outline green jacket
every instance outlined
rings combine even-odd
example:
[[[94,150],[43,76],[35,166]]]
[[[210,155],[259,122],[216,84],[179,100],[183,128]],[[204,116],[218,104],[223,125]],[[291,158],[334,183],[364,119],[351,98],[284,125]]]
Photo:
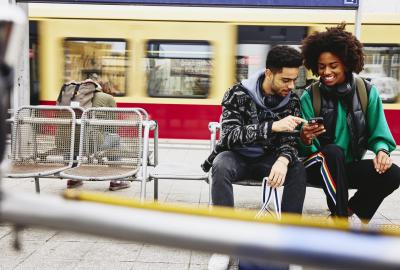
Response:
[[[390,152],[396,148],[396,144],[387,124],[383,109],[382,103],[375,86],[373,85],[369,94],[366,120],[367,118],[367,124],[369,136],[367,148],[376,154],[380,149],[384,149]],[[337,118],[334,143],[343,149],[345,154],[345,159],[347,163],[352,162],[353,158],[349,147],[350,139],[350,133],[347,124],[346,117],[346,113],[341,102],[338,102]],[[311,98],[308,92],[304,91],[301,97],[301,103],[302,117],[307,120],[315,116]],[[313,153],[318,152],[320,145],[318,139],[314,139],[312,144],[310,146],[304,145],[300,140],[299,147],[300,156],[308,156]]]

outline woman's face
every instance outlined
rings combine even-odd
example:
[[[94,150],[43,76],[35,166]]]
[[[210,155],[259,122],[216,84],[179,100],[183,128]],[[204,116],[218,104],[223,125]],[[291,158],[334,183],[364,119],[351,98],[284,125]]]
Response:
[[[345,67],[342,61],[335,55],[329,52],[324,52],[320,54],[318,61],[318,73],[323,83],[328,86],[332,86],[344,83],[346,78],[345,73]]]

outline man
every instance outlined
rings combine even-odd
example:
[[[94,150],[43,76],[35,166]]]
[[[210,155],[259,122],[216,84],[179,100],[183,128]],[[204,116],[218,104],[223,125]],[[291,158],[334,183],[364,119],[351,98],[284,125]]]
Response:
[[[305,195],[306,179],[304,167],[297,157],[295,129],[304,120],[300,118],[300,104],[298,96],[293,91],[302,61],[300,53],[293,48],[286,46],[276,46],[269,51],[266,62],[266,69],[235,85],[225,93],[222,103],[222,135],[213,152],[202,166],[206,172],[212,167],[213,184],[212,193],[212,200],[214,205],[234,207],[232,182],[247,179],[261,180],[268,175],[270,186],[275,187],[285,186],[282,199],[282,211],[301,214]]]
[[[203,171],[209,171],[212,167],[212,201],[214,205],[234,207],[234,203],[232,183],[245,179],[252,179],[261,181],[265,177],[269,177],[268,184],[273,187],[285,186],[282,198],[281,212],[287,212],[301,214],[306,190],[306,173],[303,165],[297,158],[295,128],[304,121],[300,116],[300,102],[298,97],[293,91],[302,61],[301,54],[293,48],[286,46],[276,46],[269,51],[266,62],[266,68],[248,79],[236,84],[225,93],[222,103],[222,128],[221,137],[213,152],[202,165]],[[209,269],[226,269],[229,263],[229,256],[215,254],[210,258]]]
[[[99,87],[96,88],[101,90],[95,92],[92,101],[92,107],[116,107],[116,102],[114,98],[111,94],[111,90],[109,86],[109,82],[98,81],[98,76],[96,73],[92,73],[88,78]],[[129,181],[113,180],[110,181],[109,190],[114,191],[127,188],[131,185]],[[69,179],[67,182],[67,188],[75,188],[83,185],[83,181],[79,180]],[[79,144],[79,132],[77,135],[77,144]]]

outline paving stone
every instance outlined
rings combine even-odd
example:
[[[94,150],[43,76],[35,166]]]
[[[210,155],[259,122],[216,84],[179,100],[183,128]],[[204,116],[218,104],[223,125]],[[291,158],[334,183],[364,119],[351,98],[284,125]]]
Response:
[[[200,252],[192,251],[191,257],[190,260],[190,264],[193,265],[207,265],[210,258],[212,254],[213,253]]]
[[[390,221],[394,224],[399,224],[400,226],[400,219],[393,219]]]
[[[32,253],[31,259],[35,260],[39,260],[45,258],[51,260],[61,261],[68,260],[76,261],[77,260],[82,260],[84,257],[94,245],[94,243],[82,242],[68,242],[52,241],[46,243],[39,248],[33,255]]]
[[[18,262],[25,260],[25,259],[33,254],[39,249],[43,246],[43,241],[25,241],[21,242],[21,250],[17,251],[13,248],[14,235],[7,235],[7,236],[1,239],[0,242],[0,260],[10,260],[10,259],[14,260]]]
[[[109,261],[107,258],[102,259],[104,260],[98,261],[86,261],[77,263],[77,265],[72,269],[75,270],[109,270],[113,269],[124,270],[129,270],[134,269],[134,264],[135,263],[131,262]]]
[[[57,242],[84,242],[93,243],[98,241],[98,236],[94,236],[86,234],[71,232],[66,232],[62,231],[64,232],[58,232],[53,236],[51,240]]]
[[[35,228],[25,228],[21,233],[21,237],[22,241],[43,241],[43,242],[47,241],[51,238],[56,235],[57,232],[52,230],[41,229]]]
[[[114,243],[97,243],[84,255],[84,260],[96,261],[100,261],[104,260],[109,261],[132,262],[135,261],[143,245],[141,244],[136,244]]]
[[[0,270],[10,270],[15,268],[15,267],[20,261],[13,259],[0,259]]]
[[[138,262],[148,262],[163,263],[167,263],[186,264],[188,265],[190,261],[190,250],[184,250],[173,248],[162,247],[158,246],[144,245],[137,259]]]
[[[208,264],[192,264],[189,266],[189,270],[207,270],[208,268]]]
[[[38,259],[28,259],[20,264],[15,268],[13,269],[18,270],[55,270],[53,269],[72,270],[78,263],[78,261],[64,260],[56,260],[45,258],[42,258]]]
[[[133,265],[133,270],[179,270],[188,270],[188,264],[168,263],[150,263],[138,262],[134,262]]]
[[[7,226],[0,226],[0,239],[10,234],[12,230],[11,227]]]

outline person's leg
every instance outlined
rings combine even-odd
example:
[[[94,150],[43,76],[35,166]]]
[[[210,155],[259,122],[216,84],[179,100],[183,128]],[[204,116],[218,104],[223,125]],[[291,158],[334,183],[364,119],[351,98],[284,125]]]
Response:
[[[288,170],[284,184],[284,189],[282,197],[281,206],[282,212],[286,212],[297,213],[301,214],[303,206],[305,196],[306,186],[306,175],[304,165],[298,161],[288,168]],[[255,162],[249,163],[249,173],[251,178],[257,180],[261,182],[263,178],[268,176],[275,161],[276,161],[276,156],[272,155],[266,155]]]
[[[239,155],[231,151],[226,151],[217,155],[212,165],[212,204],[218,206],[227,206],[234,207],[234,200],[232,183],[242,178],[246,169],[246,163]],[[228,269],[230,260],[229,255],[214,253],[211,257],[208,264],[208,269],[213,270],[217,270]]]
[[[228,206],[233,207],[234,203],[233,190],[232,183],[238,180],[243,178],[244,173],[246,169],[246,164],[244,160],[237,154],[231,151],[226,151],[217,155],[213,162],[212,169],[212,201],[213,205],[224,206]]]
[[[358,189],[354,196],[349,201],[349,207],[360,219],[369,221],[373,216],[384,199],[400,186],[400,168],[394,164],[383,174],[376,173],[372,160],[360,160],[362,161],[352,163],[346,166],[349,180],[350,187],[354,187]]]
[[[348,183],[345,168],[345,158],[343,150],[335,144],[331,144],[323,147],[320,152],[317,153],[306,159],[304,163],[306,167],[307,177],[307,181],[313,184],[321,185],[327,197],[328,207],[333,215],[348,217]]]
[[[304,166],[301,161],[297,161],[289,167],[284,184],[284,190],[282,195],[282,199],[281,206],[282,212],[302,214],[303,206],[305,197],[306,189],[306,172]]]

